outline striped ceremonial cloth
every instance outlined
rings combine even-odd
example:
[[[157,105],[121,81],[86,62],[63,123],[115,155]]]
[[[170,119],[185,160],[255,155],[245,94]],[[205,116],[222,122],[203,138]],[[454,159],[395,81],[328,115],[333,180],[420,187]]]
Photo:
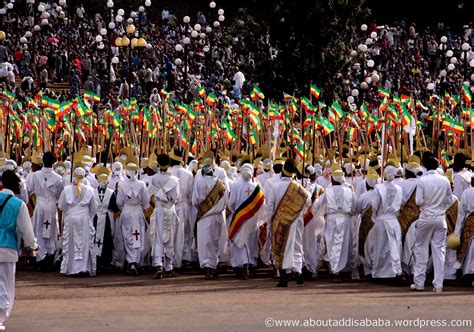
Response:
[[[261,185],[257,185],[253,192],[238,208],[235,212],[230,223],[229,228],[229,240],[233,241],[242,228],[246,221],[250,219],[260,208],[264,203],[264,197],[263,192],[260,186]]]

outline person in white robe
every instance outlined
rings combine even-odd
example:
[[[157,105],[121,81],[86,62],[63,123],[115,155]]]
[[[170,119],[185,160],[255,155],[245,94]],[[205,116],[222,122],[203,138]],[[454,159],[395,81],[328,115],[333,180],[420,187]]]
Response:
[[[0,330],[5,330],[4,322],[9,318],[13,307],[15,296],[15,281],[16,263],[18,259],[19,242],[20,244],[22,239],[25,247],[35,250],[37,246],[33,231],[32,225],[26,204],[14,196],[20,194],[21,178],[12,171],[5,171],[2,175],[3,188],[0,192],[0,207],[1,211],[0,216],[0,317]]]
[[[114,221],[114,231],[113,244],[112,261],[112,265],[118,268],[123,268],[125,263],[125,258],[126,254],[122,231],[120,215]],[[116,196],[118,192],[118,184],[124,179],[123,172],[123,167],[121,162],[113,162],[111,169],[111,173],[107,187],[115,192]]]
[[[301,208],[295,219],[292,220],[284,246],[284,251],[277,254],[282,255],[281,262],[281,266],[275,266],[279,269],[280,280],[276,287],[288,287],[287,273],[292,270],[296,275],[296,281],[299,285],[304,283],[302,272],[303,262],[303,231],[304,227],[303,216],[303,210],[311,205],[311,199],[310,194],[293,179],[297,170],[297,165],[293,159],[287,159],[283,166],[281,177],[271,184],[267,199],[267,210],[270,214],[270,228],[273,230],[276,225],[274,225],[277,213],[279,211],[280,205],[283,199],[287,199],[287,191],[290,186],[298,186],[300,193],[299,199],[304,201]],[[271,240],[278,243],[280,234],[271,233]],[[271,248],[274,255],[276,248]]]
[[[179,179],[171,174],[168,170],[170,161],[169,155],[161,154],[157,158],[157,164],[159,168],[159,172],[154,175],[151,180],[154,189],[151,193],[154,197],[155,207],[150,219],[149,233],[151,248],[152,265],[156,268],[155,279],[161,279],[163,276],[163,269],[166,276],[172,276],[173,272],[173,260],[175,256],[175,237],[179,224],[179,220],[176,211],[175,206],[179,198]]]
[[[109,169],[105,167],[99,167],[96,174],[99,185],[94,191],[95,199],[97,203],[97,210],[93,220],[94,226],[96,231],[94,240],[95,252],[97,259],[97,270],[109,270],[112,266],[112,260],[114,245],[114,233],[115,229],[114,218],[114,213],[118,213],[119,210],[116,204],[116,195],[114,191],[107,187],[110,173]]]
[[[466,156],[462,153],[456,153],[454,157],[452,168],[453,170],[453,194],[460,200],[464,191],[470,187],[471,179],[471,171],[466,168]]]
[[[73,184],[66,186],[60,196],[58,204],[58,208],[63,212],[63,223],[62,242],[63,258],[61,264],[60,273],[68,275],[87,275],[94,276],[96,273],[96,257],[94,243],[95,231],[93,223],[93,218],[96,213],[97,205],[92,187],[83,184],[86,174],[85,170],[81,167],[76,167],[73,174]]]
[[[181,268],[183,260],[188,262],[195,261],[197,254],[192,249],[194,224],[191,219],[190,212],[192,195],[194,183],[194,177],[191,171],[188,170],[182,166],[182,155],[181,151],[173,151],[170,155],[170,167],[169,171],[171,174],[179,179],[179,191],[178,200],[176,204],[176,213],[178,217],[178,222],[177,229],[175,233],[175,246],[174,267]]]
[[[200,266],[205,272],[206,279],[213,279],[216,275],[216,270],[223,254],[221,243],[227,241],[227,232],[224,213],[228,198],[228,193],[224,183],[214,173],[215,166],[206,163],[201,170],[201,176],[196,176],[193,191],[192,200],[192,204],[197,213],[195,228],[195,235],[197,246],[198,257]],[[211,192],[217,192],[215,199],[216,203],[211,206],[204,204],[209,201],[208,196]],[[199,211],[203,211],[200,215]]]
[[[39,249],[36,255],[36,259],[39,268],[47,270],[51,269],[58,244],[59,234],[59,229],[57,209],[57,203],[60,195],[64,187],[62,177],[54,172],[52,168],[56,157],[50,152],[46,152],[43,157],[44,168],[31,174],[27,179],[27,188],[29,195],[36,195],[36,203],[33,215],[33,228],[39,245]]]
[[[312,203],[310,207],[308,207],[304,213],[303,249],[304,257],[304,265],[311,276],[312,280],[317,277],[318,271],[323,259],[324,242],[323,237],[323,231],[325,223],[324,216],[320,213],[316,215],[312,215],[312,206],[317,199],[324,193],[324,188],[316,183],[315,182],[311,197]]]
[[[253,215],[246,219],[242,225],[237,236],[231,239],[229,247],[230,253],[230,260],[232,265],[238,276],[248,279],[250,275],[250,268],[257,266],[258,248],[258,222],[262,219],[260,214],[263,209],[263,190],[262,193],[262,204],[253,213]],[[229,236],[233,235],[233,229],[232,221],[235,214],[255,191],[255,190],[262,190],[261,187],[257,188],[259,184],[252,180],[254,172],[253,166],[249,164],[243,164],[240,169],[240,178],[233,183],[230,193],[228,207],[231,213],[229,229]]]
[[[273,176],[272,167],[272,162],[271,158],[265,158],[262,163],[263,163],[263,172],[256,177],[257,181],[262,185],[262,188],[268,180]]]
[[[261,243],[260,257],[263,263],[269,266],[273,264],[271,253],[272,248],[271,245],[272,234],[271,225],[272,212],[269,208],[268,204],[265,204],[264,209],[262,213],[262,221],[266,230],[265,243]],[[273,172],[272,176],[268,179],[262,187],[263,187],[264,196],[268,198],[272,189],[273,184],[277,182],[281,179],[281,174],[285,160],[279,158],[274,161],[272,167]]]
[[[394,166],[389,165],[385,167],[384,172],[385,181],[375,186],[375,193],[372,203],[373,212],[375,244],[374,245],[374,254],[371,274],[373,278],[394,278],[402,274],[401,263],[402,246],[401,229],[397,217],[400,210],[402,198],[402,190],[400,186],[393,184],[395,178],[396,170]]]
[[[123,179],[123,167],[121,163],[119,162],[114,162],[111,168],[112,172],[108,183],[108,188],[113,189],[111,190],[117,191],[117,187],[119,182]]]
[[[125,168],[126,174],[125,178],[118,183],[117,204],[121,211],[120,222],[121,232],[126,254],[125,258],[128,265],[128,273],[132,275],[138,275],[138,266],[143,266],[145,257],[145,236],[146,226],[144,210],[149,208],[150,204],[150,196],[145,183],[137,179],[139,167],[138,157],[129,157],[126,161],[126,166]]]
[[[417,222],[415,233],[415,240],[414,253],[415,257],[414,282],[410,287],[412,290],[423,291],[426,278],[426,270],[429,257],[429,248],[431,245],[431,250],[434,270],[433,291],[438,292],[442,292],[443,285],[446,243],[447,226],[445,218],[446,211],[455,201],[455,197],[452,193],[451,186],[447,178],[437,173],[439,162],[432,153],[424,152],[422,159],[423,165],[428,172],[420,178],[416,190],[416,203],[420,208],[420,216]]]
[[[458,212],[457,220],[455,229],[453,233],[459,237],[462,235],[467,217],[474,213],[474,172],[471,178],[471,187],[465,190],[462,195],[460,205]],[[470,275],[471,280],[474,274],[474,235],[469,239],[463,237],[463,241],[467,241],[467,247],[466,252],[462,261],[458,261],[457,268],[461,270],[464,276]],[[470,225],[471,229],[473,227]]]
[[[345,181],[344,173],[339,165],[334,164],[331,171],[331,184],[326,188],[324,193],[312,207],[313,214],[322,213],[325,218],[325,225],[324,236],[328,255],[330,270],[334,277],[334,282],[340,283],[343,279],[341,273],[351,271],[351,254],[352,242],[351,217],[355,210],[356,206],[356,198],[352,189],[344,185]]]

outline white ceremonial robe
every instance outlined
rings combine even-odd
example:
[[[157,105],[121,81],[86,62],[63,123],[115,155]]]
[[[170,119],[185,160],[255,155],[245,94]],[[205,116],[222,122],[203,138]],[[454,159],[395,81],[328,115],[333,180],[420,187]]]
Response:
[[[179,179],[168,172],[163,173],[158,173],[153,176],[151,180],[153,190],[151,193],[154,197],[155,207],[150,219],[150,223],[148,231],[151,247],[152,266],[156,267],[164,267],[165,271],[171,271],[173,267],[173,261],[175,254],[175,237],[179,221],[175,209],[175,205],[179,197]]]
[[[65,187],[60,197],[58,205],[59,209],[63,211],[63,234],[62,238],[63,258],[60,271],[63,274],[71,275],[83,272],[88,272],[92,277],[96,272],[96,257],[94,243],[95,230],[93,224],[93,218],[96,213],[97,205],[94,195],[94,189],[89,186],[81,185],[81,192],[79,197],[77,194],[77,185],[72,185]]]
[[[324,236],[331,270],[331,273],[336,273],[348,271],[351,267],[350,257],[352,245],[351,217],[356,207],[356,198],[353,191],[349,188],[343,185],[332,185],[327,187],[325,192],[313,206],[313,214],[318,213],[319,209],[324,214],[326,223],[325,224]]]
[[[207,268],[216,269],[218,264],[226,253],[221,251],[226,248],[221,244],[227,242],[227,232],[224,214],[225,207],[227,202],[227,191],[223,196],[201,219],[196,221],[196,232],[198,257],[201,268]],[[218,178],[214,176],[201,176],[195,179],[192,198],[192,204],[196,212],[201,202],[205,200],[208,194],[212,190]]]
[[[117,201],[117,205],[121,210],[120,222],[121,226],[122,236],[126,254],[125,259],[129,264],[133,263],[143,265],[145,256],[145,240],[146,224],[143,210],[148,208],[150,204],[150,196],[144,182],[136,179],[130,179],[126,178],[118,183]]]
[[[470,214],[474,212],[474,188],[473,187],[466,189],[463,193],[461,200],[455,229],[454,234],[461,236],[465,221],[465,220]],[[472,237],[468,240],[469,242],[467,251],[463,261],[458,263],[456,267],[462,270],[463,275],[474,274],[474,237]]]
[[[33,214],[33,228],[40,248],[36,254],[36,261],[41,261],[48,255],[54,255],[57,249],[59,237],[59,229],[57,211],[57,203],[64,186],[63,185],[62,177],[54,172],[51,168],[43,168],[43,169],[30,174],[26,180],[28,193],[31,195],[36,194],[36,205]]]
[[[372,278],[393,278],[402,274],[401,261],[402,250],[401,229],[397,217],[400,209],[402,198],[402,189],[397,185],[386,181],[386,182],[376,185],[374,199],[372,203],[373,212],[375,245],[372,269]]]
[[[263,205],[253,216],[245,221],[245,227],[241,229],[242,235],[237,244],[235,241],[230,241],[229,247],[230,255],[230,260],[232,267],[241,267],[246,264],[256,265],[258,254],[258,222],[261,218],[261,212],[263,209]],[[230,222],[234,213],[248,198],[254,191],[257,186],[257,183],[244,181],[240,176],[239,179],[232,184],[229,199],[228,206],[232,214],[229,219]]]
[[[268,200],[269,196],[272,191],[272,187],[274,183],[275,183],[281,179],[281,175],[280,173],[274,174],[267,180],[265,184],[262,188],[266,199],[266,203],[264,207],[264,211],[262,213],[262,223],[266,223],[266,241],[263,247],[260,252],[260,257],[263,263],[267,265],[271,265],[273,263],[271,255],[271,249],[272,251],[271,242],[272,237],[271,220],[273,215],[273,211],[271,209],[268,204]]]
[[[115,191],[117,191],[118,183],[124,179],[125,178],[120,175],[114,174],[111,174],[107,187]]]
[[[460,200],[464,191],[465,190],[471,187],[471,173],[468,169],[463,169],[463,170],[459,172],[455,172],[453,175],[453,194]]]
[[[304,228],[303,215],[303,209],[300,214],[291,225],[285,249],[282,265],[282,269],[290,269],[297,273],[301,273],[303,264],[303,232]],[[280,177],[280,179],[273,182],[269,188],[269,195],[267,201],[268,211],[271,211],[271,217],[272,219],[292,180],[287,177]],[[304,207],[309,207],[311,203],[311,198],[309,194]],[[268,226],[272,229],[272,223]],[[271,241],[271,237],[266,240]]]
[[[452,193],[451,186],[448,179],[433,170],[428,172],[419,178],[416,193],[416,203],[420,208],[420,217],[416,224],[414,252],[415,258],[414,279],[414,283],[419,286],[424,286],[426,278],[426,270],[429,257],[429,247],[431,247],[434,271],[434,275],[433,286],[438,289],[443,287],[447,225],[445,219],[445,212],[455,201],[455,197]]]
[[[269,179],[272,178],[273,174],[273,172],[269,171],[264,171],[263,173],[259,174],[256,178],[257,181],[261,184],[262,188]]]
[[[192,250],[194,224],[194,220],[192,220],[190,215],[192,194],[194,183],[194,177],[192,172],[179,165],[178,166],[174,166],[169,169],[170,173],[179,179],[179,197],[175,207],[178,218],[178,225],[175,234],[174,247],[175,245],[174,266],[178,268],[182,267],[182,260],[192,261],[195,254]]]
[[[322,261],[323,255],[323,242],[324,244],[323,235],[323,231],[325,224],[324,214],[319,213],[314,215],[310,221],[305,225],[304,224],[303,240],[304,264],[310,273],[317,274],[320,265]],[[319,184],[314,184],[313,193],[315,190],[317,194],[311,193],[315,197],[315,201],[319,198],[318,193],[323,189]],[[304,213],[305,215],[307,212],[307,208]]]

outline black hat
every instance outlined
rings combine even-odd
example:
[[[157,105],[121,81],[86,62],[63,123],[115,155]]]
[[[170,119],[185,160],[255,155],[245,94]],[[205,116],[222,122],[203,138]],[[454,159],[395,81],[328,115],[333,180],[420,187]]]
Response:
[[[170,159],[168,155],[166,154],[161,154],[157,156],[157,163],[160,169],[167,169],[170,165]]]
[[[296,173],[297,169],[296,161],[294,159],[290,158],[286,160],[284,165],[283,168],[282,172],[284,176],[291,177]]]

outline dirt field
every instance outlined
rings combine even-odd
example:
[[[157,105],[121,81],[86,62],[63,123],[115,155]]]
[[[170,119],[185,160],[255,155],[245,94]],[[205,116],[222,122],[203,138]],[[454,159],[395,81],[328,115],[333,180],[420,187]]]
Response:
[[[73,278],[61,276],[57,273],[41,273],[21,269],[17,274],[16,300],[12,315],[6,325],[8,331],[166,331],[223,331],[272,330],[265,325],[276,325],[274,319],[302,320],[296,324],[312,324],[311,319],[334,319],[342,323],[341,318],[368,319],[474,319],[474,289],[457,285],[447,285],[443,294],[434,294],[429,287],[425,292],[413,293],[407,287],[373,284],[365,281],[335,284],[326,279],[306,282],[302,287],[291,282],[288,289],[276,289],[276,280],[263,273],[248,281],[238,280],[232,275],[225,275],[214,281],[207,281],[199,274],[184,274],[177,277],[157,281],[152,279],[153,274],[149,273],[136,277],[115,274],[103,275],[93,278]],[[426,328],[427,331],[461,330],[443,327],[438,329]],[[416,327],[406,328],[391,328],[391,330],[421,330]],[[353,328],[332,327],[333,330],[353,330]],[[361,330],[381,331],[381,328],[366,328]],[[302,329],[285,327],[276,330]],[[474,330],[474,321],[472,326],[464,330]],[[324,328],[313,327],[308,329],[319,330]]]

